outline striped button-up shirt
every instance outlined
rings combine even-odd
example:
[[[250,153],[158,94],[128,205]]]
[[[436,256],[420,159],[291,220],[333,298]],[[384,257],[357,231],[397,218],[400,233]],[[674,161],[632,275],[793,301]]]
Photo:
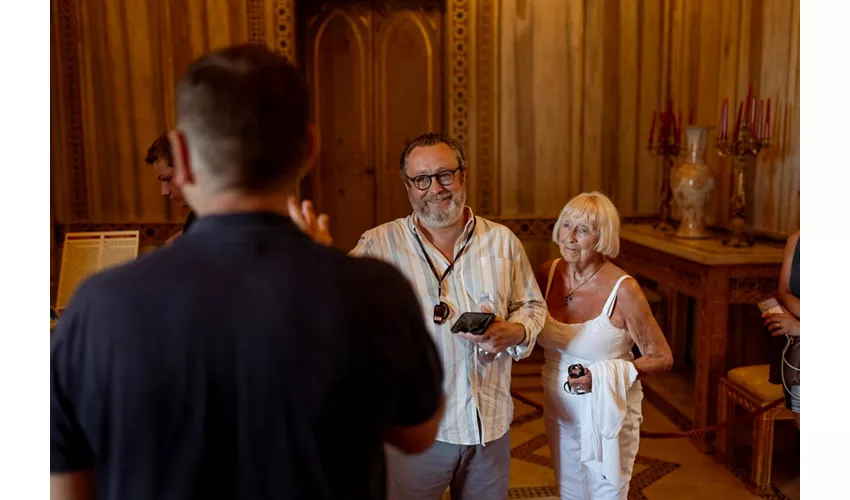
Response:
[[[438,281],[422,252],[422,245],[440,277],[451,262],[421,234],[414,215],[384,224],[363,234],[352,255],[373,257],[391,263],[408,278],[420,300],[426,321],[442,359],[445,376],[446,407],[437,436],[437,441],[466,445],[486,444],[507,434],[513,415],[513,405],[510,389],[512,359],[518,360],[528,356],[545,321],[547,309],[530,264],[519,239],[505,226],[474,216],[467,206],[470,217],[454,248],[456,256],[473,230],[468,246],[442,285],[442,297],[438,297]],[[520,345],[508,348],[508,354],[489,361],[479,354],[474,345],[449,331],[462,312],[479,311],[478,302],[485,293],[495,303],[496,315],[524,326],[527,340]],[[447,321],[440,325],[433,323],[434,308],[441,300],[448,305],[451,312]]]

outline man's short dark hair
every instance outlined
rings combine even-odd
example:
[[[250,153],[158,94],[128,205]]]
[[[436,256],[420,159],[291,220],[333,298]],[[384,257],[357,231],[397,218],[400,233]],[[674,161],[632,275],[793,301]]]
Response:
[[[147,151],[147,153],[144,162],[149,165],[153,165],[159,160],[164,159],[169,166],[173,166],[170,142],[169,142],[167,133],[163,133],[151,144]]]
[[[310,104],[308,87],[300,72],[283,57],[260,45],[238,45],[214,51],[193,62],[176,88],[178,129],[185,134],[190,154],[209,181],[213,190],[235,189],[253,192],[267,190],[295,177],[307,156],[309,144]]]
[[[449,135],[440,133],[425,133],[415,138],[407,143],[402,153],[400,160],[400,168],[402,173],[405,173],[406,164],[408,157],[415,148],[420,147],[432,146],[443,143],[449,146],[455,152],[459,168],[465,169],[465,155],[462,147],[459,142]]]

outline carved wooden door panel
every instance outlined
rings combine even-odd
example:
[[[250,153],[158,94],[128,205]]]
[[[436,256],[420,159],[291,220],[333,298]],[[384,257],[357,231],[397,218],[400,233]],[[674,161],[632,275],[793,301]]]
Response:
[[[337,247],[344,250],[353,248],[362,231],[372,226],[376,220],[373,121],[372,26],[370,11],[361,4],[349,2],[326,2],[315,11],[308,13],[304,44],[305,54],[304,65],[312,93],[314,118],[319,128],[321,151],[319,160],[310,176],[310,193],[304,193],[304,197],[312,197],[319,210],[331,215],[331,230]],[[309,9],[314,2],[302,2],[299,6]]]
[[[329,214],[336,247],[346,251],[352,249],[362,232],[377,225],[409,214],[411,209],[400,178],[399,159],[405,142],[424,132],[444,130],[442,94],[443,58],[443,11],[438,3],[412,0],[408,2],[348,1],[331,0],[321,3],[305,2],[304,66],[313,94],[314,115],[320,132],[321,152],[319,163],[302,186],[305,198],[312,196],[320,210]]]

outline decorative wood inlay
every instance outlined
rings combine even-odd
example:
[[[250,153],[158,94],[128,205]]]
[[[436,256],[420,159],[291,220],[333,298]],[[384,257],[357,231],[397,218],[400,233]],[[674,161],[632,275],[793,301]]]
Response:
[[[535,218],[519,219],[509,218],[511,219],[492,218],[492,220],[506,226],[520,239],[538,239],[551,240],[556,219],[552,218]]]
[[[476,151],[475,165],[477,176],[477,211],[483,215],[498,214],[498,185],[497,176],[498,170],[496,152],[498,147],[496,141],[498,128],[497,121],[496,100],[497,96],[496,65],[498,54],[496,43],[497,30],[496,13],[499,5],[493,0],[479,0],[476,32],[477,36],[476,45],[476,121],[475,125]]]
[[[297,58],[295,52],[295,11],[294,0],[277,0],[277,26],[276,49],[292,63],[297,64]]]
[[[451,43],[447,50],[449,56],[450,91],[448,97],[449,105],[449,133],[461,144],[465,151],[469,151],[469,91],[468,93],[470,76],[469,63],[469,48],[471,41],[471,33],[469,17],[469,0],[454,0],[449,2],[447,9],[451,34]]]
[[[248,42],[253,44],[266,45],[266,34],[265,17],[264,0],[246,0],[247,24]]]
[[[775,278],[751,277],[744,277],[742,278],[733,278],[729,279],[730,297],[730,303],[756,303],[773,295],[778,288],[778,280]]]
[[[60,54],[63,90],[61,99],[64,105],[63,116],[65,120],[66,142],[66,153],[68,157],[68,177],[71,217],[75,220],[86,220],[89,214],[88,195],[83,142],[81,94],[78,48],[77,4],[75,0],[59,0],[58,8]]]

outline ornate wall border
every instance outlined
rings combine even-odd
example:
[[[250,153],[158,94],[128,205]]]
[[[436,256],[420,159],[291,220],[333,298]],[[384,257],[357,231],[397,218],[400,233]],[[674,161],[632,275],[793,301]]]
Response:
[[[476,22],[476,76],[474,94],[476,102],[475,133],[476,161],[475,165],[478,173],[476,180],[477,204],[477,211],[483,215],[494,215],[499,213],[498,152],[498,60],[499,56],[498,45],[498,0],[478,0]]]
[[[58,0],[58,56],[62,76],[60,80],[60,99],[65,137],[65,151],[69,191],[70,219],[75,220],[87,220],[89,215],[87,181],[83,137],[81,91],[78,45],[79,39],[77,20],[77,0]]]
[[[265,0],[246,0],[246,15],[248,42],[252,44],[263,45],[267,45],[266,31],[265,8]]]
[[[295,38],[296,32],[295,0],[276,0],[276,11],[274,17],[276,24],[274,48],[291,62],[297,65],[298,59],[296,52],[296,42]]]
[[[472,169],[470,175],[474,186],[472,204],[480,215],[498,215],[498,163],[497,159],[498,105],[498,2],[494,0],[446,0],[447,47],[446,52],[447,69],[446,86],[447,91],[446,100],[447,132],[460,142],[467,154]]]

